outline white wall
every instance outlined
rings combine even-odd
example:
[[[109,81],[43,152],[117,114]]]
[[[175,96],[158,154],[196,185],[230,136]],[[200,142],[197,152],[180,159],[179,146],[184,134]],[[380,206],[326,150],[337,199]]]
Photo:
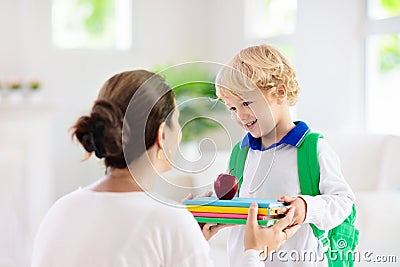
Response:
[[[23,35],[22,31],[23,27],[22,12],[22,0],[2,0],[0,3],[0,52],[0,78],[2,82],[5,77],[17,77],[24,71],[23,42]]]
[[[298,6],[298,17],[296,37],[296,66],[302,93],[298,106],[297,113],[298,117],[305,119],[315,128],[325,131],[358,131],[364,129],[364,98],[363,75],[364,66],[363,55],[363,39],[364,13],[362,0],[352,1],[340,0],[336,1],[322,0],[301,0]]]

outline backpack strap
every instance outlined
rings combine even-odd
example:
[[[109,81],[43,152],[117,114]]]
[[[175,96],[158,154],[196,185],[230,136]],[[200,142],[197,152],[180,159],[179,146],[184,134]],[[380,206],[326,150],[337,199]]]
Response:
[[[300,186],[302,194],[307,195],[313,196],[320,195],[319,185],[320,179],[320,171],[318,157],[318,142],[319,138],[323,138],[323,136],[317,133],[312,133],[310,130],[303,139],[298,148],[297,157],[298,171]],[[319,241],[321,242],[326,252],[330,245],[328,237],[324,230],[321,230],[314,225],[315,224],[310,224],[314,234]]]
[[[329,231],[325,231],[318,228],[313,224],[310,224],[311,227],[315,236],[321,243],[325,252],[329,251],[332,248],[342,253],[341,256],[344,259],[348,259],[344,262],[340,257],[337,259],[328,261],[330,267],[354,266],[354,260],[349,256],[348,251],[354,250],[358,242],[359,230],[353,225],[356,217],[356,209],[355,204],[353,204],[351,213],[341,224]],[[322,135],[315,133],[308,132],[304,138],[298,149],[298,171],[301,190],[302,194],[314,196],[320,194],[319,187],[320,175],[320,171],[318,157],[318,149],[317,147],[319,138],[322,138]],[[344,240],[347,242],[345,247],[339,245],[340,240]]]
[[[238,193],[239,195],[240,190],[243,180],[243,176],[245,163],[247,156],[249,148],[248,146],[242,148],[240,147],[241,143],[242,142],[238,142],[234,147],[232,150],[229,163],[230,173],[230,174],[235,176],[237,177],[239,182]]]
[[[298,168],[298,172],[300,183],[300,187],[302,194],[313,196],[319,195],[320,193],[319,189],[320,173],[318,157],[318,150],[317,146],[319,138],[323,138],[320,134],[316,133],[312,133],[309,131],[303,139],[298,148],[297,156]]]

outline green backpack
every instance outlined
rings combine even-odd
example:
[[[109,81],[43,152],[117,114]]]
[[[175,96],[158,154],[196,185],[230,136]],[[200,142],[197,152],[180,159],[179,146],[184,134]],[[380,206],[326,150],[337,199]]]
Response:
[[[356,214],[356,209],[354,204],[353,204],[351,213],[341,224],[327,232],[318,228],[314,224],[310,224],[315,236],[323,245],[328,259],[329,267],[350,267],[354,266],[355,256],[353,252],[358,242],[359,231],[354,225]],[[317,133],[312,133],[309,131],[303,139],[298,148],[297,157],[300,186],[302,194],[311,196],[320,195],[319,187],[320,173],[319,167],[317,146],[319,138],[323,137]],[[239,181],[239,191],[243,180],[243,176],[244,166],[249,147],[240,148],[240,142],[236,144],[231,153],[229,165],[231,170],[231,174],[236,176]]]

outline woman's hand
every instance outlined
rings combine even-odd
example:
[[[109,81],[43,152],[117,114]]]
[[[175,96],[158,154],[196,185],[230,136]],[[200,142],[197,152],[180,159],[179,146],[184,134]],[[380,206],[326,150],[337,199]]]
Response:
[[[295,211],[294,207],[290,208],[285,217],[281,219],[272,226],[270,227],[261,227],[258,223],[257,219],[258,207],[257,203],[253,202],[249,209],[248,218],[246,223],[246,227],[244,240],[245,250],[253,249],[266,252],[270,252],[279,248],[286,240],[294,235],[299,229],[300,225],[289,227],[292,222]]]
[[[209,240],[217,233],[222,229],[228,227],[234,226],[235,225],[228,224],[224,224],[208,223],[204,223],[202,227],[202,232],[204,236],[207,241]]]
[[[229,227],[234,225],[226,224],[204,223],[199,223],[199,225],[205,238],[207,241],[211,239],[218,231],[226,227]],[[200,195],[196,196],[196,198],[203,197],[207,197],[211,196],[213,192],[212,191],[208,191]],[[181,200],[182,205],[184,201],[185,200],[190,200],[194,198],[192,193],[189,193],[187,197],[186,195],[186,198]]]

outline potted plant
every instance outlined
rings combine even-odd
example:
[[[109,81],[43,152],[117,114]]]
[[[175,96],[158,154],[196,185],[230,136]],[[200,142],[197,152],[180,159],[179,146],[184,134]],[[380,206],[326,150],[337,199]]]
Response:
[[[10,80],[8,84],[9,92],[8,96],[6,97],[12,102],[20,102],[23,98],[23,94],[22,85],[20,81],[16,80]]]
[[[41,84],[39,80],[31,80],[29,83],[29,89],[32,91],[37,91],[41,88]]]
[[[41,101],[42,98],[41,89],[42,86],[40,81],[36,79],[34,79],[30,81],[28,85],[29,91],[29,100],[32,102],[37,102]]]
[[[19,91],[22,87],[20,82],[16,80],[11,80],[9,83],[9,89],[12,91]]]

